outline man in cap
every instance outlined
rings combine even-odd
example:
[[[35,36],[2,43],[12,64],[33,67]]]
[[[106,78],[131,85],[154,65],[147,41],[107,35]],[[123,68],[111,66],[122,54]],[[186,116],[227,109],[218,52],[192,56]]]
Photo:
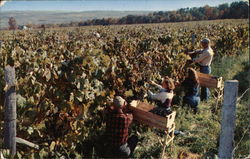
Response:
[[[207,38],[203,38],[205,39],[201,40],[201,44],[203,48],[204,49],[193,51],[194,52],[189,52],[186,54],[198,54],[198,57],[194,58],[193,59],[194,62],[198,63],[198,64],[200,67],[200,71],[201,73],[210,74],[211,72],[211,67],[210,67],[213,57],[214,53],[211,47],[210,46],[210,40]],[[210,93],[209,89],[205,87],[201,87],[201,100],[203,100],[207,101],[210,95]]]
[[[113,101],[113,105],[110,109],[107,114],[106,127],[106,133],[109,145],[111,155],[113,155],[110,157],[122,157],[124,158],[131,157],[135,148],[137,144],[138,140],[137,136],[134,135],[129,138],[128,137],[128,130],[129,126],[132,122],[133,118],[132,114],[130,114],[124,113],[124,109],[126,105],[126,101],[121,97],[120,96],[116,96]]]

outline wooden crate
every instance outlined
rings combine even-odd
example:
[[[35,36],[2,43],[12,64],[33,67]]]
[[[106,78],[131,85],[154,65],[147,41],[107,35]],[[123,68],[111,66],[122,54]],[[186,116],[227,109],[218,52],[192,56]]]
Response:
[[[134,101],[131,102],[128,109],[132,111],[134,120],[135,120],[140,123],[143,124],[147,125],[153,128],[157,128],[163,130],[170,129],[174,127],[174,122],[176,114],[176,112],[174,111],[170,114],[165,117],[160,116],[150,112],[149,111],[156,107],[149,104],[134,100]]]
[[[210,88],[221,88],[223,86],[222,81],[222,77],[216,77],[211,75],[198,72],[195,73],[197,73],[200,84],[202,86]]]

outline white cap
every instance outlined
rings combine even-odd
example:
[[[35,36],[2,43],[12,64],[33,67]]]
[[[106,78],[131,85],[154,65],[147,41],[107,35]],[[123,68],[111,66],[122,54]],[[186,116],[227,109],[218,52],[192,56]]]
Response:
[[[201,39],[201,43],[205,43],[209,44],[210,43],[210,39],[206,38],[205,37],[202,41]]]
[[[117,107],[122,107],[125,103],[126,102],[122,97],[118,96],[116,96],[114,100],[114,105]]]

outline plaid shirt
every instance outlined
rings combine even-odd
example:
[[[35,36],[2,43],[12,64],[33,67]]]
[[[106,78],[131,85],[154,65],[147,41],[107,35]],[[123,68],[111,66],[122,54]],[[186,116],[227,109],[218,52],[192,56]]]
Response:
[[[108,112],[107,116],[106,125],[106,134],[107,132],[109,142],[113,145],[111,146],[120,146],[126,143],[128,138],[128,129],[131,122],[129,118],[123,113],[112,112]]]

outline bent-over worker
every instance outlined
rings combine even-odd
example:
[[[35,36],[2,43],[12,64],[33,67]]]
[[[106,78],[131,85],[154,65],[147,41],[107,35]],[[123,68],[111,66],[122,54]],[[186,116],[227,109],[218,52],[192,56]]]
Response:
[[[187,105],[192,108],[193,108],[195,115],[198,111],[198,105],[200,101],[199,92],[199,81],[196,72],[193,68],[189,68],[188,71],[188,75],[186,79],[182,82],[182,86],[184,87],[185,96],[183,98],[183,105]]]
[[[133,118],[132,114],[124,113],[123,109],[124,109],[126,105],[126,101],[121,97],[119,96],[114,97],[113,106],[107,113],[106,126],[106,133],[109,145],[110,145],[109,150],[110,148],[110,157],[117,157],[126,158],[131,157],[136,146],[138,141],[138,137],[134,135],[129,138],[128,136],[129,136],[128,132],[129,126],[132,122]]]

